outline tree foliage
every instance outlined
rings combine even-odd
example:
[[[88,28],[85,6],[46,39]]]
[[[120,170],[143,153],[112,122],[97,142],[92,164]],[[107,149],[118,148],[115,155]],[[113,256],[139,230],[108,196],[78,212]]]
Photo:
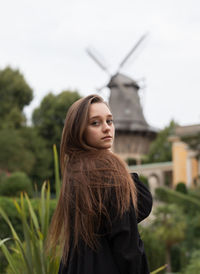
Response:
[[[48,144],[49,148],[53,149],[52,147],[54,143],[59,149],[60,140],[66,114],[70,106],[77,100],[81,98],[77,91],[64,91],[57,95],[50,93],[44,97],[39,107],[35,109],[33,113],[32,120],[34,125],[37,129],[40,135],[45,139]]]
[[[27,83],[23,76],[19,70],[15,70],[9,67],[5,67],[7,68],[0,70],[0,129],[5,127],[8,128],[18,128],[25,123],[25,117],[23,113],[23,108],[28,105],[31,101],[33,97],[33,91]]]
[[[145,163],[164,162],[173,160],[172,159],[172,148],[171,150],[172,145],[170,141],[168,139],[171,134],[172,134],[174,129],[176,125],[176,123],[172,120],[169,125],[159,132],[156,139],[153,141],[150,147],[150,150],[147,156],[144,160]]]
[[[52,150],[47,149],[45,140],[41,137],[39,135],[35,128],[31,127],[24,127],[21,131],[21,137],[23,138],[24,142],[24,146],[26,150],[32,152],[34,159],[33,164],[32,162],[32,167],[28,173],[29,176],[35,184],[35,183],[40,187],[41,187],[43,182],[52,176],[53,172],[50,168],[52,153],[53,155]]]
[[[184,274],[195,274],[200,273],[200,259],[199,261],[200,255],[200,250],[197,250],[193,252],[192,255],[191,259],[184,272]]]
[[[33,152],[31,150],[27,150],[25,146],[25,141],[21,134],[20,130],[12,129],[6,128],[8,129],[4,129],[0,130],[0,152],[1,150],[0,157],[0,169],[9,172],[19,171],[23,171],[28,174],[31,172],[33,166],[35,161]]]
[[[24,172],[35,182],[40,185],[41,185],[43,181],[51,176],[52,172],[50,168],[52,148],[50,152],[46,147],[46,141],[40,136],[35,128],[26,126],[26,119],[23,110],[31,101],[33,97],[33,92],[28,84],[19,70],[15,70],[9,67],[6,68],[0,71],[0,152],[0,171],[12,172],[19,171]]]

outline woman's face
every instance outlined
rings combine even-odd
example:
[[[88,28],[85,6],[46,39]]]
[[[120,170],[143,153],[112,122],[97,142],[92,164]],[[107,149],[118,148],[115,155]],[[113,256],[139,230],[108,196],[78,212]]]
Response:
[[[114,139],[114,127],[112,114],[106,104],[102,103],[92,103],[89,108],[89,112],[88,123],[84,133],[84,137],[87,144],[98,149],[110,149],[113,143]]]

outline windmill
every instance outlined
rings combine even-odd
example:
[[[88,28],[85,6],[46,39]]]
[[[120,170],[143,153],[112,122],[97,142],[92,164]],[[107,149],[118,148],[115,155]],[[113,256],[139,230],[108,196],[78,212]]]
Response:
[[[149,125],[146,120],[144,116],[142,107],[140,102],[140,98],[138,93],[140,89],[139,85],[136,81],[125,75],[119,72],[127,61],[136,51],[144,40],[146,39],[147,34],[143,34],[138,41],[121,62],[115,74],[111,75],[107,68],[95,55],[90,49],[86,49],[88,54],[95,62],[101,69],[109,75],[109,81],[107,85],[102,87],[101,89],[107,86],[110,90],[109,103],[114,119],[116,134],[114,146],[114,151],[119,154],[125,159],[130,158],[134,159],[138,163],[140,163],[143,156],[148,153],[149,147],[153,139],[155,139],[157,130]]]

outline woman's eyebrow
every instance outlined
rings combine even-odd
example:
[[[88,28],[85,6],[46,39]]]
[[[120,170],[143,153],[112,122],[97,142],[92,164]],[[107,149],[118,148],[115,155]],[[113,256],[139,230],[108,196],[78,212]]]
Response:
[[[99,118],[103,117],[99,115],[95,116],[93,116],[89,118],[90,120],[98,118]],[[112,114],[108,114],[108,115],[105,116],[107,117],[112,117]]]

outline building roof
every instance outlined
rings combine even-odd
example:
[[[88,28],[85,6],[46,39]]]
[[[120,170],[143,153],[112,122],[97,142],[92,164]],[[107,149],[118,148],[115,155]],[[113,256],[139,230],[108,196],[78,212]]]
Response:
[[[107,86],[110,88],[115,87],[120,83],[121,85],[133,87],[137,89],[138,90],[140,88],[137,82],[131,78],[123,74],[119,73],[117,73],[117,74],[113,76],[110,80],[110,81]]]
[[[184,137],[187,136],[193,136],[199,134],[200,134],[200,124],[195,124],[195,125],[179,126],[178,126],[175,128],[175,132],[174,132],[176,136]]]

